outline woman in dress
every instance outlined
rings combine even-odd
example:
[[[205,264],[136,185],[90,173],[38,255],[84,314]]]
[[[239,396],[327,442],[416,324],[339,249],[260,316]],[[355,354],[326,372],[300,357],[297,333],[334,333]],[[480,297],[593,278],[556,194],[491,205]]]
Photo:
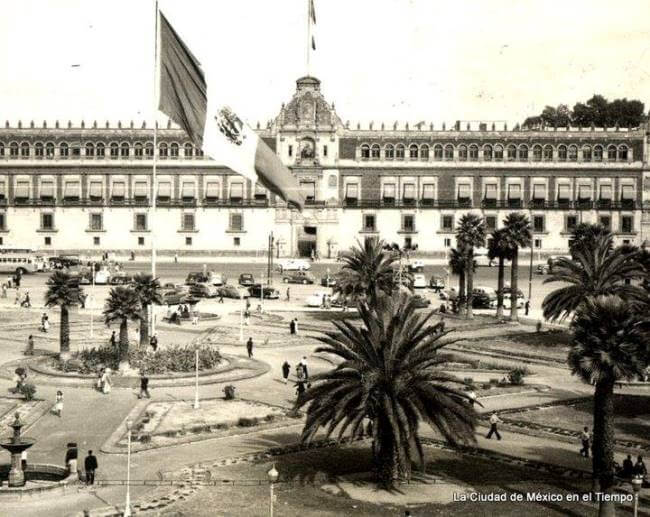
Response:
[[[55,404],[52,410],[53,413],[56,414],[59,418],[62,416],[63,404],[63,394],[61,390],[58,390],[56,394]]]
[[[99,391],[103,391],[103,382],[104,368],[102,368],[98,371],[98,375],[96,383],[96,389]]]
[[[103,374],[101,379],[102,383],[102,392],[105,394],[109,394],[111,390],[110,368],[106,368]]]

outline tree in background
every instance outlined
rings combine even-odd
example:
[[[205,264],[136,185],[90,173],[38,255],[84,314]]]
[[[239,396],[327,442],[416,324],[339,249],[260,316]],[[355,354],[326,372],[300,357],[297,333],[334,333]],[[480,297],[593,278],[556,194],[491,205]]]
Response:
[[[600,237],[607,237],[612,234],[610,231],[600,224],[585,223],[579,223],[573,228],[569,242],[569,250],[572,256],[576,250],[583,246],[592,247],[596,245],[596,243]]]
[[[70,351],[70,337],[69,314],[69,308],[78,305],[83,294],[83,289],[79,287],[77,279],[73,279],[68,273],[61,271],[54,271],[46,283],[47,289],[45,296],[45,306],[50,307],[60,307],[60,358],[67,361]]]
[[[505,260],[512,260],[513,251],[510,246],[510,241],[507,237],[506,231],[503,227],[502,229],[494,230],[488,240],[488,258],[491,260],[498,259],[498,275],[497,298],[497,319],[502,320],[504,311],[503,302],[504,277],[505,273]],[[511,296],[511,304],[512,303],[512,294]]]
[[[510,249],[511,269],[511,279],[510,283],[511,291],[511,298],[510,319],[513,321],[518,321],[518,308],[517,304],[518,282],[518,263],[519,249],[528,247],[532,249],[531,245],[532,237],[530,221],[526,215],[522,213],[515,212],[507,215],[503,222],[504,226],[504,238],[507,242],[506,247]]]
[[[105,318],[105,322],[107,326],[116,321],[120,323],[119,336],[118,361],[120,365],[120,369],[128,368],[128,354],[129,348],[128,325],[128,321],[141,321],[142,309],[139,297],[135,290],[131,288],[119,286],[111,289],[109,296],[106,301],[103,313]]]
[[[474,248],[480,248],[485,246],[486,236],[486,230],[485,223],[482,217],[475,214],[468,213],[463,215],[460,219],[456,231],[456,239],[458,244],[458,248],[464,252],[465,256],[465,270],[467,285],[467,298],[466,315],[467,319],[473,319],[473,298]]]
[[[142,312],[140,323],[140,346],[147,346],[149,343],[149,309],[153,304],[162,305],[162,297],[160,291],[161,287],[158,278],[154,279],[151,274],[143,273],[138,273],[134,278],[133,287],[140,301]]]

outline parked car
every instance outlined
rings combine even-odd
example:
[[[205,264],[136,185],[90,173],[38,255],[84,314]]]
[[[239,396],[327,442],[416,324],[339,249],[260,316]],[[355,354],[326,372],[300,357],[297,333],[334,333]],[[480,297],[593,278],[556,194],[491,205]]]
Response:
[[[425,308],[429,307],[431,303],[430,300],[420,295],[414,295],[413,298],[415,302],[417,308]]]
[[[193,284],[190,288],[190,295],[201,298],[215,298],[218,294],[218,289],[213,285],[206,282],[202,282]]]
[[[188,285],[193,285],[199,283],[208,283],[209,279],[208,275],[201,272],[192,272],[187,275],[185,283]]]
[[[413,260],[408,263],[408,270],[411,272],[416,273],[420,273],[423,271],[424,267],[424,262],[421,260]]]
[[[231,285],[224,285],[218,288],[218,292],[219,296],[226,298],[238,299],[243,297],[243,292],[235,286]]]
[[[421,274],[414,274],[413,277],[413,287],[416,288],[426,288],[427,284],[425,275]]]
[[[321,278],[321,286],[326,287],[334,287],[336,284],[336,277],[333,275],[327,275]]]
[[[263,287],[263,299],[279,299],[280,293],[277,289],[270,287]],[[260,298],[262,291],[262,287],[259,283],[254,285],[248,288],[249,296],[252,298]]]
[[[324,291],[318,291],[306,298],[306,305],[309,307],[321,307],[323,303],[324,296],[332,296],[330,292]]]
[[[550,267],[546,264],[538,264],[534,273],[544,275],[549,274],[550,270]]]
[[[306,271],[312,268],[308,261],[301,259],[286,259],[278,262],[276,267],[280,272],[291,271]]]
[[[509,285],[503,288],[503,290],[504,297],[506,296],[511,297],[512,295],[512,289]],[[518,288],[517,289],[517,298],[520,299],[525,299],[524,294],[522,290]]]
[[[81,265],[81,260],[76,256],[59,256],[57,257],[50,257],[48,260],[50,264],[51,269],[63,269]]]
[[[490,308],[493,301],[497,299],[497,295],[495,289],[490,287],[478,286],[473,289],[473,295],[472,306],[475,308]]]
[[[572,257],[569,255],[553,255],[553,256],[548,257],[546,267],[547,265],[547,273],[549,274],[553,273],[553,268],[560,258],[565,258],[572,261]]]
[[[239,277],[239,285],[244,286],[250,286],[255,284],[254,278],[252,274],[248,273],[241,273]]]
[[[439,293],[445,289],[445,279],[442,277],[437,276],[433,276],[430,278],[429,287],[435,292]]]
[[[112,285],[125,285],[131,283],[133,280],[132,276],[127,274],[123,271],[119,271],[109,276],[109,283]]]
[[[308,271],[294,271],[294,272],[283,273],[282,279],[284,283],[290,283],[313,284],[315,281],[315,277]]]
[[[212,271],[208,273],[208,283],[210,283],[213,285],[218,286],[222,286],[226,284],[227,282],[227,277],[222,273],[212,272]]]
[[[510,309],[511,307],[512,300],[510,295],[504,295],[503,300],[503,305],[504,309]],[[525,302],[526,301],[522,298],[517,297],[517,308],[524,308]],[[497,309],[497,300],[490,300],[490,308]]]

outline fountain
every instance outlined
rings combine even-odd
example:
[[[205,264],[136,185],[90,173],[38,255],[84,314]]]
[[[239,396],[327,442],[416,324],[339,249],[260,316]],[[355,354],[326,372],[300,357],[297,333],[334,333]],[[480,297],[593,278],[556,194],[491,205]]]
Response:
[[[20,420],[20,415],[16,411],[14,422],[10,425],[14,430],[13,436],[10,442],[0,442],[0,446],[10,452],[11,456],[11,469],[9,472],[8,487],[21,487],[25,485],[25,476],[22,468],[21,459],[21,453],[31,447],[35,443],[34,439],[21,437],[21,429],[24,425]]]

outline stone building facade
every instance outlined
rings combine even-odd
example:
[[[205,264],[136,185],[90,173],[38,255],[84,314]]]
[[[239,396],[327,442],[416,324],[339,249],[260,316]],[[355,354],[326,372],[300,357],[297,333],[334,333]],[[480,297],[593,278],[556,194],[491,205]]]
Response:
[[[291,100],[259,134],[297,177],[309,201],[303,213],[291,209],[264,189],[202,155],[188,141],[183,131],[169,125],[158,130],[157,186],[152,185],[153,129],[131,123],[83,125],[21,123],[0,128],[0,240],[3,247],[97,254],[107,250],[148,254],[153,236],[160,253],[227,254],[253,254],[263,252],[273,231],[277,256],[308,255],[313,247],[323,256],[330,256],[364,238],[377,237],[417,248],[421,255],[442,256],[455,245],[454,228],[461,213],[473,212],[484,216],[489,229],[498,228],[509,211],[522,211],[529,215],[533,228],[535,250],[540,256],[566,251],[571,228],[580,222],[598,222],[612,229],[618,242],[641,244],[650,238],[650,172],[648,150],[650,128],[548,128],[540,130],[515,130],[493,124],[457,123],[452,127],[408,124],[352,126],[343,122],[323,96],[317,78],[302,77]],[[155,216],[151,212],[153,195],[157,205]]]

